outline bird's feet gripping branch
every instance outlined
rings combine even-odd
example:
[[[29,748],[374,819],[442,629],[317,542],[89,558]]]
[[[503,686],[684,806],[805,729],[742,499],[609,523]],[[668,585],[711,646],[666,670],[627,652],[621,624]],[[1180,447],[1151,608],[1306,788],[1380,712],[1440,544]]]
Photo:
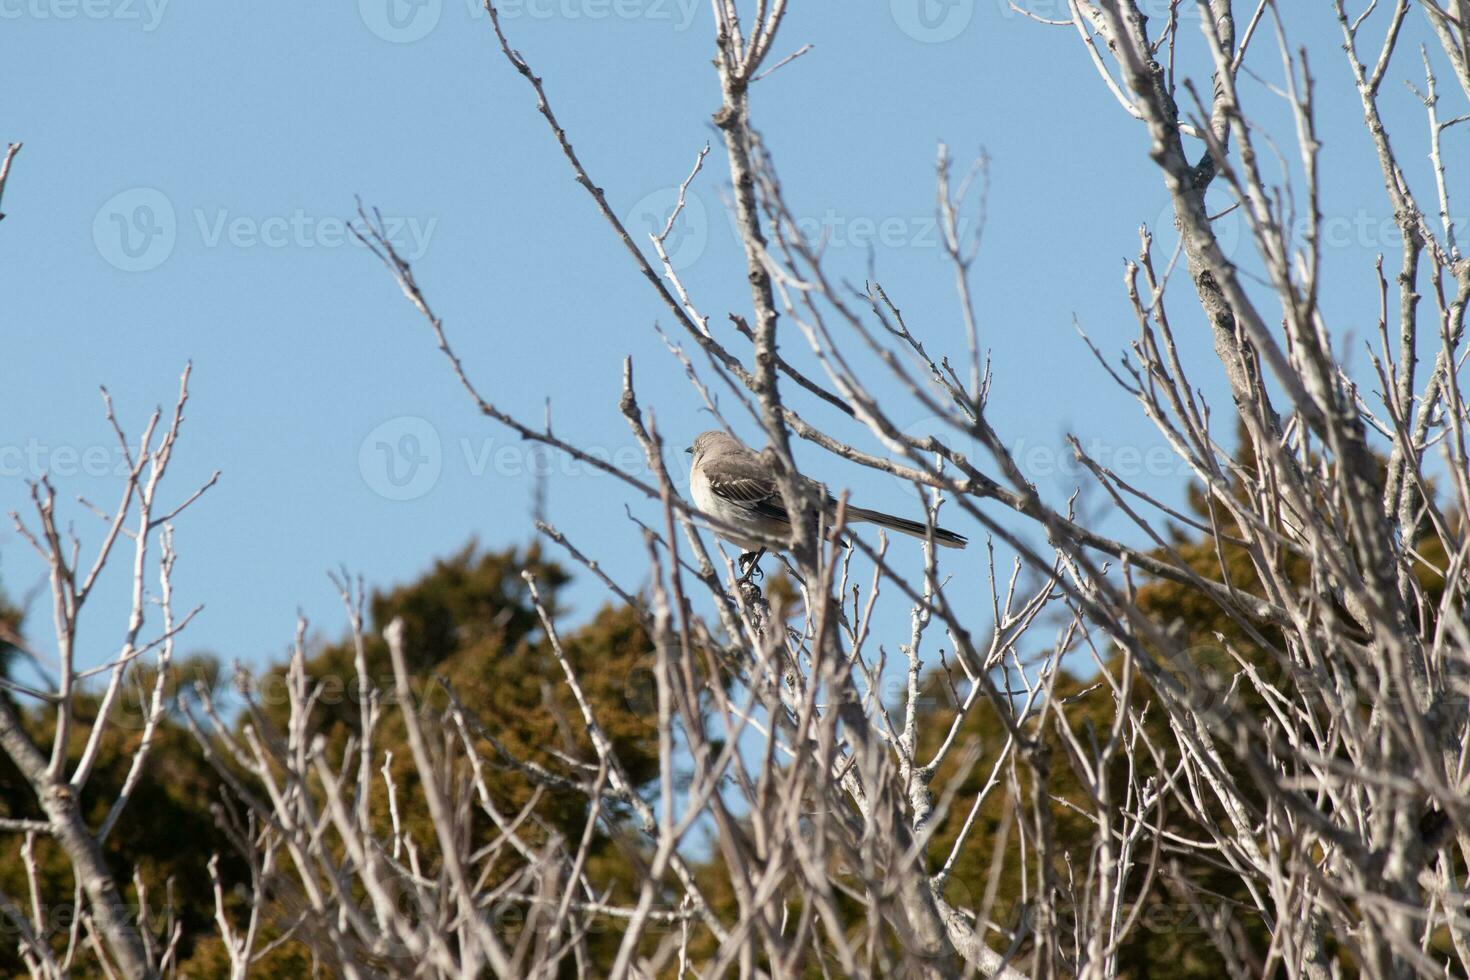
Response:
[[[737,583],[742,585],[755,580],[763,579],[764,574],[759,565],[759,561],[766,554],[766,549],[762,548],[755,551],[742,553],[739,557],[738,562],[742,574]]]

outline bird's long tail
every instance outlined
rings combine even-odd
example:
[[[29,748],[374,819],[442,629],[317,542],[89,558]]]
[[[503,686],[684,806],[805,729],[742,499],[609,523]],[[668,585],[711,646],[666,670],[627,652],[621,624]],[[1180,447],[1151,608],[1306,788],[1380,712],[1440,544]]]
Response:
[[[930,528],[925,524],[877,511],[856,507],[847,507],[846,518],[849,523],[864,522],[873,524],[921,539],[929,539]],[[937,545],[953,548],[964,548],[968,542],[964,536],[935,525],[932,530],[933,539]]]

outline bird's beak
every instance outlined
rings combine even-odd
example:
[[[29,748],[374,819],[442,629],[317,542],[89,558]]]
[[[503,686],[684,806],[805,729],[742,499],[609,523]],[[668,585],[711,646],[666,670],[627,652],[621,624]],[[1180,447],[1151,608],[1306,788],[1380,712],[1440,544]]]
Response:
[[[692,455],[694,451],[692,447],[686,447],[685,452],[688,454]]]

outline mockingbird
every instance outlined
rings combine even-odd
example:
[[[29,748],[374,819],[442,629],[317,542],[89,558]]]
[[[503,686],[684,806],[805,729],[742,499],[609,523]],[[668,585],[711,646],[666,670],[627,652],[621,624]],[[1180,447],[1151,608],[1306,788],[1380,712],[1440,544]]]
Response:
[[[771,459],[754,451],[724,432],[713,430],[701,433],[686,451],[693,455],[690,480],[691,496],[702,510],[748,535],[718,528],[717,534],[744,550],[740,558],[741,569],[752,568],[771,542],[788,540],[792,524],[773,474]],[[968,539],[949,530],[876,511],[848,505],[845,512],[846,523],[870,523],[947,547],[964,548]],[[814,481],[804,480],[824,504],[828,518],[835,516],[837,500]]]

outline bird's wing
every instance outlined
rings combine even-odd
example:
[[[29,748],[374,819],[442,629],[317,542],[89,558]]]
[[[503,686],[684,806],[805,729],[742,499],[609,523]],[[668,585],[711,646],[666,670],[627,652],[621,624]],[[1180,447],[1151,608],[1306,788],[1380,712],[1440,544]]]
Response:
[[[707,469],[711,493],[758,515],[789,523],[789,514],[776,483],[765,460],[753,453],[748,456],[725,459]],[[807,483],[825,503],[829,511],[837,502],[821,485],[808,480]]]
[[[764,466],[756,459],[728,459],[707,467],[710,489],[713,494],[735,505],[760,515],[784,521],[787,520],[787,513],[774,480]]]

